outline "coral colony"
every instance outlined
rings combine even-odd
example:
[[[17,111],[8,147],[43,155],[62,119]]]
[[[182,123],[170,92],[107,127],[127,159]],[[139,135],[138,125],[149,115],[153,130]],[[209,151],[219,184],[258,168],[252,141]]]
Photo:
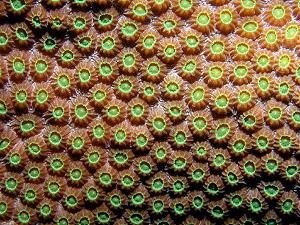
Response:
[[[259,225],[300,224],[300,191],[299,187],[300,153],[300,0],[264,0],[1,0],[0,8],[0,224],[37,224],[78,225],[101,224],[211,225]]]

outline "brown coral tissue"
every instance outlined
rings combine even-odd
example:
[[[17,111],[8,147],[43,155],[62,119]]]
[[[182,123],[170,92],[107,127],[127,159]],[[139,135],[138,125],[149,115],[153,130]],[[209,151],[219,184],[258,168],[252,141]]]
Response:
[[[20,224],[25,225],[101,225],[147,224],[156,225],[259,225],[300,224],[300,0],[0,0],[0,225]]]

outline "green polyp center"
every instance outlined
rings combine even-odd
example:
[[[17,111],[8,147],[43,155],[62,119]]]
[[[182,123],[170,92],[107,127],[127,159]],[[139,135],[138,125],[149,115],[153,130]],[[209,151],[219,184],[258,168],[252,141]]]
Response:
[[[151,164],[150,163],[146,161],[142,161],[139,165],[139,168],[142,172],[147,174],[151,172],[152,168],[151,170]]]
[[[277,42],[277,32],[275,30],[271,30],[267,32],[265,39],[268,43],[273,44]]]
[[[230,200],[231,204],[236,207],[240,206],[241,205],[243,201],[242,197],[238,195],[234,195]]]
[[[152,207],[155,211],[156,212],[162,212],[164,208],[164,202],[162,200],[158,199],[154,201]]]
[[[239,102],[243,104],[248,103],[251,99],[251,94],[250,92],[246,90],[242,90],[239,94],[238,98]]]
[[[3,46],[7,44],[8,42],[8,37],[6,33],[0,33],[0,46]]]
[[[115,207],[119,207],[121,204],[121,197],[118,195],[116,194],[110,197],[110,203]]]
[[[273,159],[268,159],[268,161],[266,163],[266,167],[269,171],[273,172],[277,170],[278,168],[278,164],[277,160]]]
[[[159,63],[155,62],[151,62],[148,66],[147,69],[148,73],[152,76],[157,76],[160,72],[160,67]]]
[[[75,109],[75,113],[78,118],[82,119],[86,118],[88,114],[88,110],[86,106],[81,104],[77,105],[76,105]]]
[[[228,124],[222,124],[218,126],[216,130],[216,138],[218,139],[222,139],[226,137],[229,133],[230,132],[230,128]]]
[[[61,159],[58,158],[54,159],[51,163],[51,168],[55,171],[61,171],[59,170],[63,169],[64,165],[64,163]]]
[[[155,118],[153,121],[153,126],[156,130],[161,131],[163,131],[166,127],[166,123],[164,119],[162,118]]]
[[[279,66],[282,68],[287,68],[290,64],[290,57],[287,55],[282,55],[281,57],[280,55],[279,62]]]
[[[109,117],[115,118],[119,116],[120,112],[120,108],[118,106],[112,105],[114,106],[110,106],[107,110],[107,113]]]
[[[170,45],[170,44],[166,46],[164,50],[165,55],[170,58],[171,57],[173,57],[176,53],[176,47],[174,45]]]
[[[186,41],[187,45],[191,48],[194,48],[198,46],[199,45],[199,41],[198,37],[193,35],[190,35],[186,37]]]
[[[225,95],[220,95],[219,97],[218,95],[215,101],[216,106],[223,109],[227,107],[228,107],[229,103],[229,100],[227,96]]]
[[[265,77],[261,77],[258,81],[259,88],[264,91],[267,91],[269,88],[270,84],[269,80]]]
[[[166,150],[162,147],[161,147],[157,149],[156,152],[156,157],[159,159],[164,159],[167,155],[167,154]]]
[[[39,17],[40,16],[34,16],[32,19],[32,24],[33,22],[34,26],[39,27],[41,26],[41,21]]]
[[[256,141],[257,145],[259,148],[260,149],[266,149],[268,146],[269,142],[267,138],[268,137],[261,136],[259,137],[258,137]]]
[[[247,76],[248,72],[248,68],[246,66],[242,65],[237,65],[234,69],[234,74],[239,78],[243,78]]]
[[[15,58],[13,61],[13,68],[16,73],[24,73],[25,71],[25,63],[23,59],[19,58]]]
[[[270,60],[268,55],[263,55],[259,56],[259,57],[257,61],[257,63],[258,63],[260,67],[267,67],[269,64]]]
[[[62,139],[61,135],[57,132],[53,131],[55,132],[51,132],[49,135],[49,140],[51,144],[55,145],[59,145],[61,143]]]
[[[79,17],[75,18],[75,19],[73,24],[76,29],[81,29],[85,27],[86,26],[86,22],[85,18]]]
[[[56,119],[59,119],[63,117],[64,113],[64,108],[62,107],[57,107],[53,109],[52,114]]]
[[[180,8],[182,8],[184,10],[190,10],[191,9],[193,5],[192,0],[179,0],[179,4]]]
[[[107,173],[102,173],[99,178],[101,183],[105,185],[110,185],[112,182],[112,178],[111,174]]]
[[[243,25],[243,30],[250,33],[256,32],[258,28],[258,23],[256,21],[252,20],[247,22]]]
[[[220,19],[222,23],[226,24],[230,24],[232,21],[232,14],[231,12],[227,10],[222,10],[224,11],[221,11],[220,15]]]
[[[107,13],[105,14],[103,14],[99,16],[98,22],[103,26],[105,26],[111,24],[113,21],[113,16]]]
[[[86,48],[88,48],[90,45],[91,47],[92,41],[91,37],[87,36],[83,36],[85,37],[81,37],[78,41],[78,43],[81,47]]]
[[[229,172],[227,175],[228,181],[232,184],[234,184],[238,182],[238,178],[237,175],[232,172]]]
[[[133,116],[137,117],[141,117],[144,113],[144,109],[143,105],[139,104],[135,105],[134,105],[131,110]]]
[[[175,213],[180,215],[184,213],[185,210],[185,206],[181,203],[176,203],[174,206]]]
[[[273,197],[277,195],[279,192],[279,188],[277,186],[273,185],[269,184],[271,185],[266,185],[264,188],[264,192],[269,196]]]
[[[90,81],[91,77],[90,71],[87,69],[81,69],[79,72],[79,77],[81,82],[85,83],[89,81]]]
[[[36,61],[35,66],[35,70],[39,73],[41,74],[42,73],[46,72],[48,68],[48,65],[46,61],[42,59],[40,59]]]
[[[69,196],[67,196],[66,201],[66,202],[68,206],[73,207],[77,205],[78,203],[78,202],[75,196],[71,195]]]
[[[162,190],[164,186],[164,181],[160,178],[155,179],[152,183],[152,188],[157,191],[158,191]]]
[[[113,72],[113,69],[109,63],[105,62],[103,63],[101,63],[99,69],[99,71],[102,76],[106,76],[106,77],[110,76]]]
[[[292,117],[293,121],[298,124],[300,123],[300,112],[298,111],[294,112],[293,111]]]
[[[202,208],[204,204],[203,198],[200,196],[196,196],[192,199],[192,203],[195,208],[198,209]]]
[[[16,165],[18,165],[21,161],[21,157],[19,153],[12,153],[9,159],[10,163]]]
[[[212,210],[212,214],[215,218],[219,218],[223,217],[224,213],[223,209],[221,207],[217,206],[215,206]]]
[[[54,18],[53,21],[53,25],[56,27],[61,27],[63,25],[62,20],[61,20],[58,18]]]
[[[297,175],[298,171],[298,167],[295,165],[288,165],[286,169],[286,174],[288,177],[292,177],[296,175]]]
[[[251,127],[255,125],[256,124],[256,120],[255,116],[250,114],[251,115],[248,115],[243,118],[243,122],[247,127]]]
[[[210,46],[210,49],[213,54],[221,54],[224,50],[225,48],[224,43],[223,43],[219,41],[217,41],[213,42]]]
[[[123,185],[128,187],[133,185],[134,184],[134,180],[131,176],[127,175],[125,175],[122,180],[122,183]]]
[[[88,155],[88,159],[89,163],[95,164],[96,163],[100,161],[100,156],[98,152],[92,152]]]
[[[197,23],[201,26],[207,26],[210,22],[211,18],[210,20],[210,15],[206,12],[201,12],[200,14],[199,12],[197,19]]]
[[[22,121],[20,125],[21,131],[27,133],[25,132],[29,132],[33,130],[34,130],[35,126],[35,122],[31,120],[26,120]]]
[[[192,122],[194,127],[199,131],[204,131],[202,130],[206,129],[207,125],[207,121],[204,117],[198,116],[200,117],[196,117],[195,120],[194,118]]]
[[[16,100],[21,103],[24,103],[27,99],[27,92],[24,90],[19,90],[16,94]]]
[[[212,66],[214,67],[210,67],[208,73],[209,71],[209,76],[213,79],[215,80],[220,79],[223,75],[223,70],[222,68],[217,66]]]
[[[224,156],[225,155],[219,154],[218,154],[214,157],[214,161],[213,161],[215,165],[219,167],[225,164],[226,160]]]
[[[127,136],[126,132],[122,129],[120,129],[122,128],[118,129],[114,136],[116,141],[120,143],[125,141]]]
[[[22,224],[26,224],[30,222],[30,215],[27,211],[23,210],[21,210],[18,214],[18,221]]]
[[[55,39],[49,37],[49,38],[46,39],[44,43],[44,47],[46,50],[50,50],[56,47],[56,43]]]
[[[87,196],[89,200],[93,200],[97,199],[98,195],[98,193],[97,189],[96,189],[92,187],[90,187],[87,192]]]
[[[155,93],[154,89],[152,89],[154,88],[150,86],[146,86],[144,89],[144,92],[146,96],[153,96]]]
[[[25,6],[26,8],[26,4],[25,0],[10,0],[10,4],[14,10],[18,11],[24,8]]]
[[[7,106],[5,102],[0,100],[0,115],[5,115],[8,111],[8,110]]]
[[[146,135],[144,134],[138,134],[137,138],[136,139],[136,143],[139,147],[143,147],[147,145],[148,143],[148,139]]]
[[[47,216],[51,214],[52,211],[50,206],[45,204],[45,205],[42,206],[40,210],[40,212],[43,216]]]
[[[83,138],[79,137],[75,137],[72,141],[72,147],[76,150],[77,150],[81,149],[84,145],[85,142]]]
[[[173,185],[173,188],[175,192],[182,192],[184,189],[184,183],[182,181],[178,180],[176,180]]]
[[[5,185],[8,190],[13,191],[17,188],[18,184],[18,181],[13,177],[8,178],[5,182]]]
[[[35,192],[33,191],[35,190],[30,190],[32,189],[28,190],[25,192],[25,199],[28,201],[34,201],[36,198],[37,197]]]
[[[192,176],[193,180],[198,181],[202,180],[204,178],[204,174],[205,175],[203,170],[199,168],[197,169],[192,172]]]
[[[244,8],[249,9],[253,9],[256,5],[256,1],[254,0],[242,0],[240,1],[243,7]]]
[[[102,42],[102,48],[106,50],[107,51],[112,50],[115,46],[115,41],[111,36],[107,36],[109,37],[104,38]]]
[[[34,155],[38,155],[41,151],[41,149],[39,145],[35,143],[31,143],[28,145],[28,149],[30,153]]]
[[[31,168],[28,173],[28,174],[31,179],[35,179],[39,178],[40,174],[40,172],[39,168]]]
[[[106,97],[106,92],[103,90],[99,89],[95,91],[93,95],[95,100],[98,102],[99,102],[103,101]]]
[[[39,92],[37,94],[36,99],[40,104],[45,103],[48,99],[48,94],[46,90],[39,90]]]
[[[126,79],[122,80],[121,80],[118,87],[121,92],[126,93],[130,93],[132,90],[133,89],[133,85],[130,80]]]
[[[283,211],[287,212],[291,212],[293,210],[294,206],[294,202],[290,199],[286,199],[283,203],[281,207],[283,210]]]
[[[155,36],[150,34],[150,35],[145,36],[144,40],[143,38],[143,42],[144,48],[145,46],[148,50],[149,49],[153,48],[156,42],[156,38]]]
[[[206,155],[207,153],[207,149],[203,146],[199,146],[196,151],[197,153],[197,155],[202,156]]]
[[[178,106],[171,106],[169,109],[170,114],[175,117],[180,117],[182,113],[182,109]]]
[[[134,36],[138,29],[137,25],[133,23],[128,22],[126,23],[122,26],[122,30],[121,28],[123,34],[126,36]]]
[[[130,67],[134,66],[135,62],[135,56],[131,53],[126,54],[123,58],[123,63],[126,67]]]
[[[51,182],[50,184],[49,182],[48,188],[49,192],[52,192],[50,193],[55,194],[59,192],[60,188],[59,184],[55,182]]]
[[[174,140],[175,138],[176,143],[182,145],[186,143],[187,139],[186,135],[184,131],[177,131],[175,135],[175,136]]]
[[[61,88],[65,89],[70,87],[71,83],[70,85],[70,80],[68,76],[68,75],[63,74],[59,76],[58,80],[58,84]]]
[[[135,205],[143,204],[145,199],[142,193],[137,193],[132,196],[132,200]]]
[[[27,40],[28,39],[28,35],[25,29],[21,28],[17,28],[16,32],[16,36],[20,39],[23,40]]]
[[[249,51],[250,48],[249,47],[246,43],[239,43],[238,45],[237,43],[236,49],[238,53],[242,55],[246,55]]]
[[[144,220],[142,215],[138,213],[134,213],[130,215],[129,219],[131,223],[135,225],[139,225],[143,223]]]
[[[251,209],[255,212],[260,211],[262,209],[262,205],[259,199],[255,198],[251,200],[250,205]]]
[[[93,135],[97,138],[102,138],[104,136],[105,132],[104,127],[101,125],[97,125],[93,127]]]
[[[170,30],[174,29],[176,26],[176,21],[172,20],[167,20],[163,22],[163,24],[165,28],[165,29]]]
[[[270,119],[275,120],[279,120],[281,118],[282,114],[282,110],[279,108],[273,108],[268,112]]]
[[[252,161],[247,161],[244,165],[244,170],[245,170],[247,174],[253,175],[256,171],[256,167],[254,162]]]
[[[272,14],[274,18],[278,20],[282,19],[285,15],[285,10],[284,6],[280,5],[277,5],[273,7],[272,10]]]
[[[68,62],[74,60],[74,55],[72,51],[70,50],[65,50],[62,54],[61,58],[62,58],[63,61],[67,61]]]
[[[282,136],[281,136],[279,141],[280,145],[281,148],[286,149],[290,148],[292,144],[292,141],[290,137],[288,136],[284,136],[286,135]]]
[[[295,39],[299,32],[298,26],[296,25],[292,25],[288,27],[285,32],[285,37],[288,39]]]
[[[148,12],[147,8],[144,4],[138,3],[135,5],[134,4],[133,10],[134,14],[138,15],[139,16],[145,16]]]
[[[192,95],[192,101],[197,103],[202,101],[204,98],[205,91],[203,87],[200,86],[198,87],[197,88],[193,90]]]
[[[0,202],[0,214],[1,216],[6,214],[8,207],[7,203],[5,202]]]
[[[174,163],[174,167],[178,169],[183,169],[186,165],[187,164],[186,159],[182,157],[177,157],[179,158],[175,158],[174,162],[172,163]]]
[[[176,94],[180,91],[180,87],[179,84],[178,84],[175,82],[171,82],[173,81],[169,82],[166,86],[168,92],[172,94]]]
[[[245,150],[246,146],[246,142],[244,140],[240,139],[241,140],[236,140],[233,145],[233,148],[235,152],[243,152]]]

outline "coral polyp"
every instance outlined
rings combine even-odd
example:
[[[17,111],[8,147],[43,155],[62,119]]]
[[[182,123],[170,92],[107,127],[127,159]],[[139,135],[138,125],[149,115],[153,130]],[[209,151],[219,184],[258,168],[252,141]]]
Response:
[[[80,0],[2,0],[0,7],[0,224],[88,225],[93,224],[140,225],[144,224],[167,225],[217,225],[298,224],[300,216],[299,194],[300,148],[300,5],[298,0]]]

